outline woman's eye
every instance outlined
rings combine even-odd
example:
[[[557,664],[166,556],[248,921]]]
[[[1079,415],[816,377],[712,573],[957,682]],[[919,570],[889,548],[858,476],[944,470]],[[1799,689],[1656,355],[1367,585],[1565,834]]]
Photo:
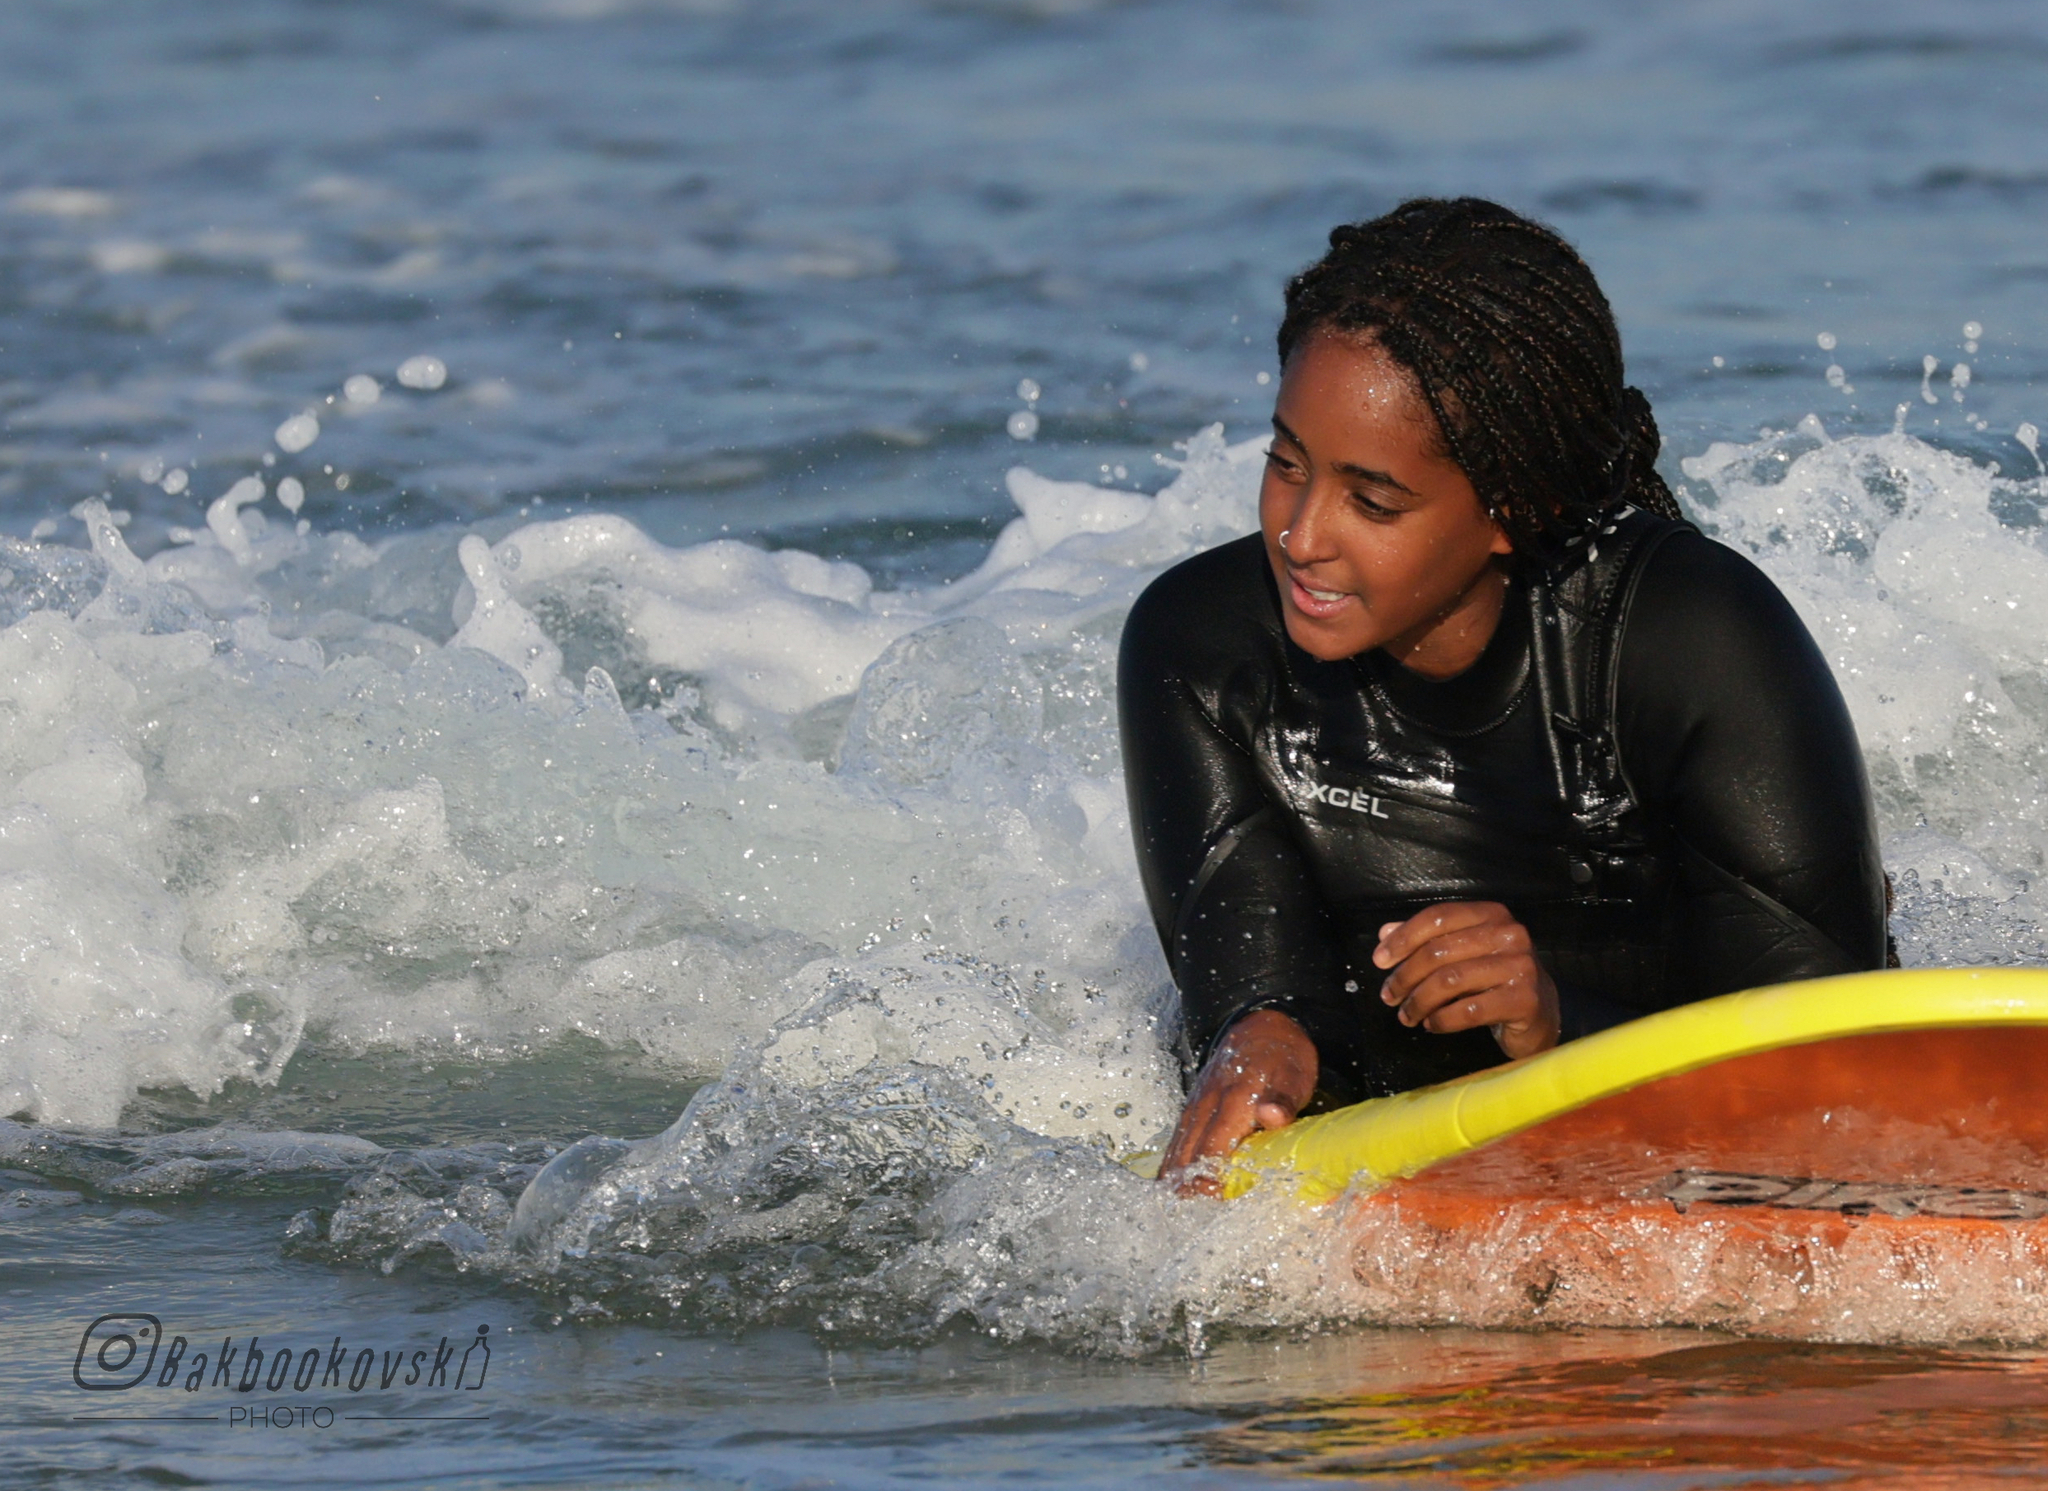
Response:
[[[1298,476],[1301,470],[1298,464],[1278,451],[1268,451],[1266,458],[1268,466],[1284,476]]]
[[[1399,510],[1385,505],[1376,500],[1368,493],[1354,491],[1351,495],[1355,503],[1369,515],[1376,517],[1391,518],[1399,515]]]

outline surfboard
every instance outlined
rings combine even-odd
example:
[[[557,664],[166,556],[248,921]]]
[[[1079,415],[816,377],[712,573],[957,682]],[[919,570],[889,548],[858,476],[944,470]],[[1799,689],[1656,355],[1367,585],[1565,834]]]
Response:
[[[1318,1115],[1245,1141],[1224,1172],[1226,1198],[1281,1183],[1310,1204],[1361,1196],[1448,1231],[1491,1223],[1505,1210],[1644,1221],[1662,1231],[1739,1217],[1748,1229],[1793,1235],[1869,1225],[1906,1235],[2021,1226],[2048,1218],[2048,969],[1893,970],[1800,982],[1715,998],[1646,1017],[1532,1057],[1451,1082]]]

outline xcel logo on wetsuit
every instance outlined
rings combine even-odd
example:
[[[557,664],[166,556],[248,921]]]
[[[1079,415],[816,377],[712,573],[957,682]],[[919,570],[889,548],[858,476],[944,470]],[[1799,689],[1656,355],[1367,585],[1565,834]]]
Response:
[[[1381,819],[1390,818],[1378,797],[1341,787],[1335,787],[1303,778],[1299,781],[1311,800],[1338,808],[1346,808],[1358,813]]]

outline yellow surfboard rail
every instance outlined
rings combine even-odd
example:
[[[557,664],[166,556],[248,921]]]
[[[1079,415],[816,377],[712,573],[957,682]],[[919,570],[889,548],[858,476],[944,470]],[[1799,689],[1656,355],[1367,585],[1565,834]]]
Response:
[[[1942,1027],[2048,1024],[2048,968],[1887,970],[1797,982],[1722,996],[1643,1017],[1530,1058],[1428,1088],[1359,1103],[1251,1137],[1233,1154],[1223,1176],[1225,1197],[1241,1196],[1263,1181],[1287,1177],[1305,1202],[1324,1202],[1352,1189],[1414,1175],[1430,1165],[1615,1093],[1734,1057],[1843,1036]]]

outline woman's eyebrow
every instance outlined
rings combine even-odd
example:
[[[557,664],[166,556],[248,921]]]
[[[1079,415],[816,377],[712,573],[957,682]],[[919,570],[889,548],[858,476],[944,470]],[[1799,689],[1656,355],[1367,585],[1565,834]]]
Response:
[[[1421,495],[1387,472],[1348,462],[1334,462],[1330,468],[1339,474],[1362,480],[1412,496]],[[1303,451],[1307,449],[1305,444],[1277,415],[1271,420],[1276,434]]]

